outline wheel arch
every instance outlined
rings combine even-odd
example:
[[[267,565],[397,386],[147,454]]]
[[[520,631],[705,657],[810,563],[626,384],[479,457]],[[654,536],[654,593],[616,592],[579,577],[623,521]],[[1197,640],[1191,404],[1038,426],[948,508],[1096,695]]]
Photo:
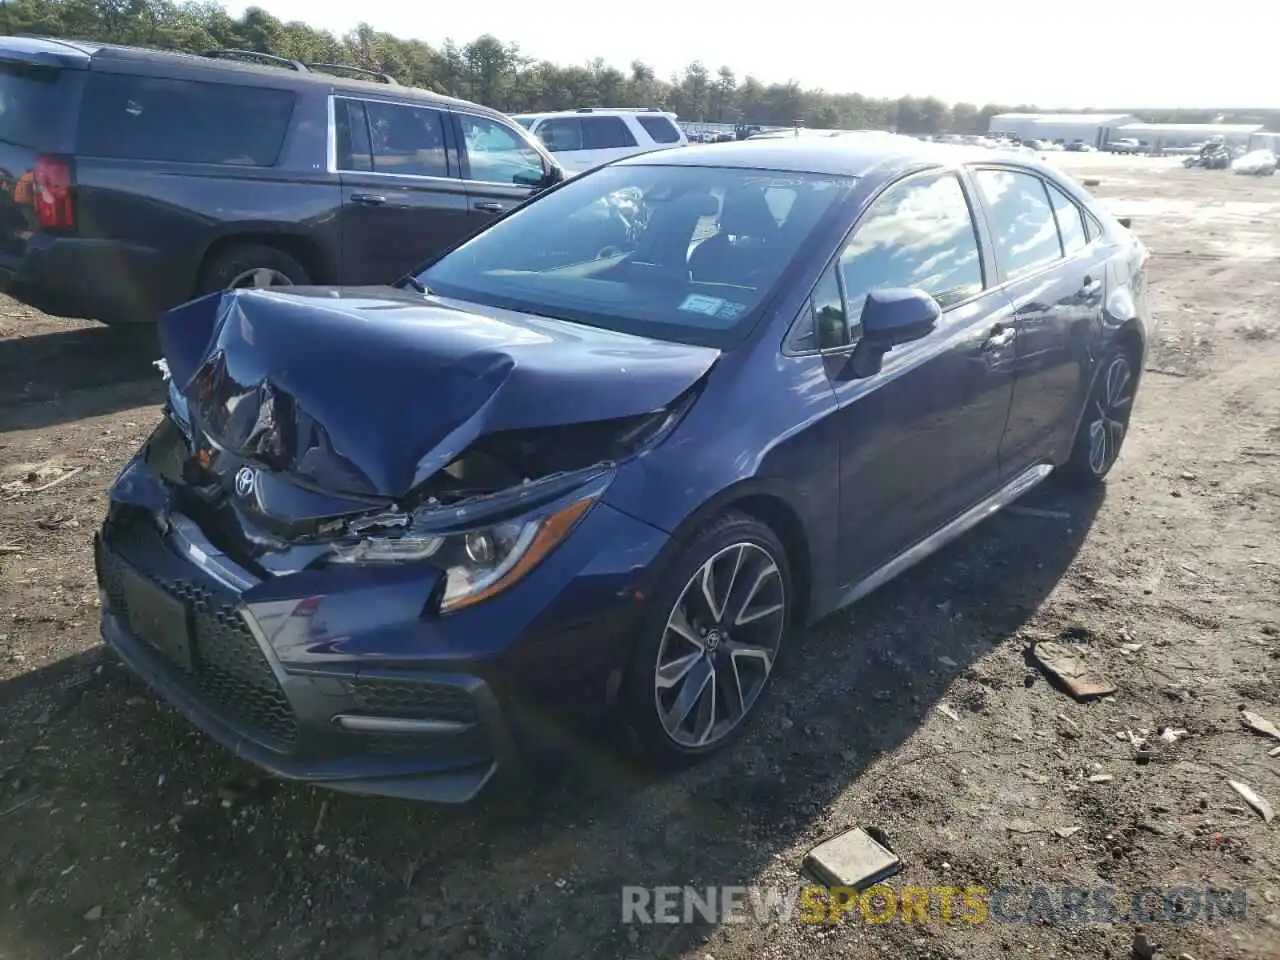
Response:
[[[313,283],[325,283],[332,274],[328,260],[320,244],[313,238],[303,234],[249,226],[219,235],[208,244],[201,255],[195,279],[194,293],[198,293],[206,271],[213,261],[228,250],[238,246],[263,246],[275,248],[291,256],[302,265]]]
[[[786,552],[791,578],[791,588],[796,600],[791,616],[793,626],[805,626],[815,605],[813,538],[784,485],[761,478],[750,478],[738,482],[724,489],[691,512],[676,528],[654,567],[655,575],[645,587],[645,595],[651,595],[676,559],[701,529],[717,518],[729,512],[740,512],[768,526],[778,538]]]

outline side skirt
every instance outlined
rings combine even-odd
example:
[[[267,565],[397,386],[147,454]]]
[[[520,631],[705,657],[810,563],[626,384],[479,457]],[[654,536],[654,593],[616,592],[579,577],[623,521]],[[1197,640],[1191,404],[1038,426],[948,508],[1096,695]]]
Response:
[[[1022,496],[1047,478],[1054,468],[1049,464],[1039,464],[1028,469],[991,495],[955,518],[947,524],[905,551],[863,579],[844,589],[836,609],[840,609],[861,599],[898,575],[927,557]]]

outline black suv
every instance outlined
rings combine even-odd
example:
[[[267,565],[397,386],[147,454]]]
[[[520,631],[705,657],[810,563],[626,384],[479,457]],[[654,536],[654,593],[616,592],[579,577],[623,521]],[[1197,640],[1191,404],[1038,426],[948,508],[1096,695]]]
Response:
[[[153,321],[161,311],[198,295],[230,286],[389,283],[565,174],[550,155],[517,123],[486,107],[398,85],[387,76],[338,65],[300,63],[246,51],[212,51],[201,55],[39,38],[0,36],[0,289],[47,312],[122,324]]]

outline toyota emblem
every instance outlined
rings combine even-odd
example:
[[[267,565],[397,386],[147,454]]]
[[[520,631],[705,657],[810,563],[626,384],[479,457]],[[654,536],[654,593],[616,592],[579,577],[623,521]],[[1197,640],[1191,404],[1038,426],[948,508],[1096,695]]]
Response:
[[[256,472],[248,466],[245,466],[240,468],[236,474],[234,483],[235,487],[235,491],[240,497],[244,498],[249,496],[253,493],[256,481]]]

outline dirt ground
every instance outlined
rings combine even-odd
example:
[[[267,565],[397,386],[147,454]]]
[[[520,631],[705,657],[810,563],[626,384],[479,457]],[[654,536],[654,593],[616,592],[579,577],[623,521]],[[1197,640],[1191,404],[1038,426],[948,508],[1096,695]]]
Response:
[[[1237,779],[1280,807],[1280,745],[1241,727],[1241,706],[1280,722],[1280,179],[1183,170],[1173,162],[1073,159],[1076,175],[1101,177],[1097,192],[1139,231],[1154,252],[1149,271],[1161,333],[1152,350],[1129,441],[1103,497],[1086,500],[1045,487],[1033,496],[1039,514],[1009,512],[991,520],[928,562],[800,638],[760,721],[728,755],[669,779],[639,773],[596,745],[584,744],[581,763],[527,794],[456,810],[348,796],[263,781],[156,701],[101,654],[90,543],[109,481],[156,421],[161,391],[151,351],[94,325],[54,319],[0,299],[0,958],[306,958],[669,957],[706,958],[868,956],[902,958],[1131,957],[1135,924],[954,922],[868,924],[854,914],[837,925],[770,922],[622,925],[622,885],[796,884],[805,851],[849,825],[879,826],[905,862],[893,885],[1116,887],[1188,885],[1248,889],[1245,920],[1148,923],[1144,934],[1168,958],[1280,957],[1280,821],[1267,824],[1226,783]],[[1026,658],[1029,642],[1063,635],[1119,685],[1114,698],[1081,705],[1047,683]]]

